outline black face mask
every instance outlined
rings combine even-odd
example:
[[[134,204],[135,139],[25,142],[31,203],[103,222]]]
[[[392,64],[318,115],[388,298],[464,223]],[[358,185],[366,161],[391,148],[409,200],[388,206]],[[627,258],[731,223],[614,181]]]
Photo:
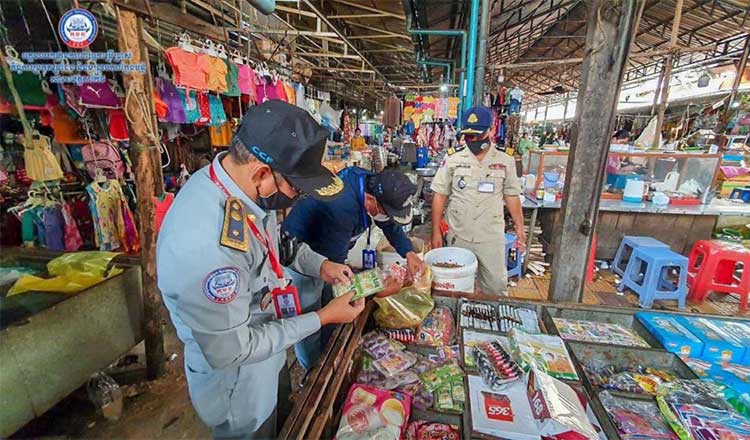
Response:
[[[275,175],[274,174],[274,179],[277,189],[275,193],[267,197],[258,197],[257,205],[263,209],[268,211],[275,210],[283,210],[291,207],[297,199],[298,197],[292,198],[283,193],[280,189]]]
[[[465,141],[470,151],[475,155],[477,155],[485,149],[486,149],[489,144],[489,140],[485,139],[479,140],[467,140]]]

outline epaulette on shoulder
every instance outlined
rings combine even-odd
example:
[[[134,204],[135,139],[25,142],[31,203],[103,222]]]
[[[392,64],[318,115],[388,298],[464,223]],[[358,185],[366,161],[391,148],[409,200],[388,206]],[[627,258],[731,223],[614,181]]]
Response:
[[[249,251],[249,228],[246,220],[247,214],[245,206],[239,198],[235,197],[229,197],[226,202],[224,219],[220,241],[220,245],[243,252]]]
[[[465,149],[467,147],[464,145],[458,145],[454,147],[450,147],[447,151],[447,155],[450,156],[461,151]]]

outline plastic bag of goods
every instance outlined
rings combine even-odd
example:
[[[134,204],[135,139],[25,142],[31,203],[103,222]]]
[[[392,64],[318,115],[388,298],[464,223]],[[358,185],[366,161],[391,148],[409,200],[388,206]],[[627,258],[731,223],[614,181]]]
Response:
[[[418,279],[415,279],[413,285],[402,288],[399,293],[388,297],[373,299],[379,306],[374,315],[377,326],[385,328],[417,328],[434,308],[434,300],[431,294],[431,271],[427,267]]]
[[[449,346],[453,336],[453,316],[449,308],[443,307],[435,307],[421,323],[416,333],[416,341],[418,344],[432,346]]]
[[[47,269],[52,278],[42,278],[32,275],[23,275],[18,279],[8,292],[7,296],[19,294],[31,291],[76,294],[107,279],[122,273],[123,269],[111,267],[111,261],[120,253],[97,251],[85,251],[66,254],[57,257],[47,263]]]
[[[577,394],[570,386],[538,370],[532,369],[529,375],[527,387],[527,393],[532,413],[538,425],[540,433],[545,438],[549,437],[559,440],[599,440],[599,434],[589,420]]]
[[[360,384],[353,384],[349,391],[343,409],[341,420],[335,439],[340,440],[363,440],[367,439],[386,440],[397,440],[401,438],[406,423],[409,419],[411,407],[411,397],[403,393],[392,391],[388,391]]]

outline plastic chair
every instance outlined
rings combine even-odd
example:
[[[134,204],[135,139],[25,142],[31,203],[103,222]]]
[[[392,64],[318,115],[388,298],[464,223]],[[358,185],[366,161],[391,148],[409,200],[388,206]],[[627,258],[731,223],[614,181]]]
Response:
[[[516,277],[520,280],[522,273],[522,266],[524,255],[515,248],[517,237],[515,234],[509,233],[505,233],[505,249],[507,273],[508,280],[509,278]]]
[[[619,275],[623,276],[629,259],[626,255],[632,255],[632,253],[636,248],[643,247],[658,247],[669,248],[668,245],[651,237],[641,236],[624,236],[617,250],[612,266],[612,270]]]
[[[689,273],[688,277],[689,295],[690,300],[702,303],[711,291],[726,294],[737,294],[740,298],[740,309],[745,310],[748,306],[748,297],[750,293],[750,251],[739,244],[716,240],[699,240],[693,246],[690,253],[688,267]],[[742,269],[738,277],[735,273],[741,263]]]
[[[625,288],[629,288],[639,295],[639,306],[646,308],[652,308],[654,300],[677,300],[679,308],[684,308],[687,295],[687,285],[688,259],[668,248],[662,247],[640,247],[635,249],[629,261],[621,282],[618,287],[618,291],[623,292]],[[675,268],[678,272],[676,278],[672,280],[670,276]]]

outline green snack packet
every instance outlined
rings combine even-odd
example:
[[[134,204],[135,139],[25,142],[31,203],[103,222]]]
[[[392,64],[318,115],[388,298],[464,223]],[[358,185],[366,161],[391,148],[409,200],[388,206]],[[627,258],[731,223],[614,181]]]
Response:
[[[381,291],[385,288],[385,280],[382,272],[378,269],[372,269],[355,274],[350,285],[337,284],[333,286],[333,296],[338,297],[352,291],[356,292],[351,301],[373,295]]]

